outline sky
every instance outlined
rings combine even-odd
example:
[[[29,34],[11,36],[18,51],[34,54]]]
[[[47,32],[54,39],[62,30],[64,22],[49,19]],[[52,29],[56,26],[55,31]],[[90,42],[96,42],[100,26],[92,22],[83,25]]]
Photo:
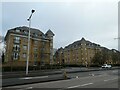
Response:
[[[27,18],[28,18],[30,14],[32,9],[34,9],[35,13],[33,14],[32,19],[31,27],[34,28],[40,29],[43,33],[46,33],[48,29],[51,29],[55,35],[54,38],[54,48],[58,48],[67,46],[75,41],[79,40],[83,37],[87,40],[91,41],[91,42],[99,44],[110,49],[118,49],[118,41],[113,38],[118,38],[118,0],[88,0],[82,0],[78,1],[70,0],[59,2],[54,1],[50,2],[46,1],[47,2],[30,2],[26,1],[22,2],[15,2],[14,0],[10,2],[7,2],[10,0],[6,0],[4,3],[2,0],[2,5],[0,2],[0,7],[3,7],[0,10],[3,13],[0,15],[0,19],[2,20],[2,22],[0,31],[4,37],[9,29],[21,26],[28,26]]]

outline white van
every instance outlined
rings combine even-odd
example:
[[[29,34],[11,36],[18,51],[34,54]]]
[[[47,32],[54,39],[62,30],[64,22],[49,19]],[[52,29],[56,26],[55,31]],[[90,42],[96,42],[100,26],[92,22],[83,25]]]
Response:
[[[105,64],[101,66],[103,67],[101,68],[112,68],[112,66],[107,64]]]

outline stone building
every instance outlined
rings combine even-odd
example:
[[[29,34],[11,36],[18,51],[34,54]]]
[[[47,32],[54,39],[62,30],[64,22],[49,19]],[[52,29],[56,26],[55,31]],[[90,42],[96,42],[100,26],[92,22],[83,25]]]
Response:
[[[9,64],[9,65],[18,66],[25,66],[28,54],[27,55],[28,47],[28,38],[29,28],[25,26],[21,26],[23,27],[18,27],[8,30],[8,31],[5,37],[6,48],[5,57],[5,62]],[[32,28],[30,28],[30,41],[29,58],[29,65],[34,66],[32,65],[37,65],[52,64],[53,60],[53,37],[54,35],[52,31],[50,30],[48,30],[45,34],[38,29]]]
[[[102,47],[98,44],[96,44],[84,39],[83,37],[81,40],[76,41],[71,44],[70,44],[64,48],[62,48],[62,47],[57,50],[55,55],[56,59],[56,63],[59,64],[63,64],[63,63],[67,65],[67,64],[70,65],[74,65],[72,64],[77,65],[82,65],[86,66],[94,64],[92,62],[92,60],[96,53],[100,52],[101,53],[102,51],[107,53],[109,57],[108,56],[109,60],[105,60],[106,62],[104,63],[112,63],[111,57],[109,56],[112,52],[112,51],[104,47]]]

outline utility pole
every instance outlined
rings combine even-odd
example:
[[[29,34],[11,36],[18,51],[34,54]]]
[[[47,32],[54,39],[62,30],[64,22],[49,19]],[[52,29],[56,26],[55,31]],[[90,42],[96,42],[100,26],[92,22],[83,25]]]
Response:
[[[120,51],[120,37],[116,38],[113,38],[116,40],[117,38],[118,42],[118,51]]]

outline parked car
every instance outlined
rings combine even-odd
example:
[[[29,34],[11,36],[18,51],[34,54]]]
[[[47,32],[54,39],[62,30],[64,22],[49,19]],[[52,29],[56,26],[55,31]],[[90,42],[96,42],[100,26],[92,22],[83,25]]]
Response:
[[[107,64],[105,64],[101,66],[103,67],[101,68],[112,68],[112,66]]]

